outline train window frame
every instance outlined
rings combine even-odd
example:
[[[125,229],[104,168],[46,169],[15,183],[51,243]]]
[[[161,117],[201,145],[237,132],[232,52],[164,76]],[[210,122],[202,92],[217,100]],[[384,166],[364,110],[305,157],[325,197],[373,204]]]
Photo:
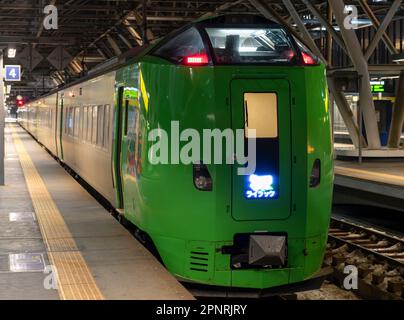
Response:
[[[75,107],[74,110],[74,136],[75,138],[79,138],[80,134],[80,123],[81,119],[80,114],[81,108],[79,107]]]
[[[244,124],[245,138],[249,140],[248,129],[250,129],[249,122],[249,117],[250,113],[248,107],[249,105],[246,99],[246,95],[270,95],[275,97],[275,116],[271,118],[276,119],[275,123],[276,125],[276,134],[260,135],[257,132],[256,136],[250,138],[258,139],[279,139],[280,132],[279,131],[279,97],[277,92],[243,92],[244,108]],[[267,117],[260,117],[266,122]],[[261,109],[257,111],[262,111]],[[262,126],[266,126],[265,124]],[[253,129],[255,128],[250,128]]]
[[[80,110],[80,116],[79,133],[79,140],[83,140],[83,135],[84,119],[84,109],[81,105]]]
[[[64,115],[64,134],[67,135],[68,133],[68,108],[65,107],[63,111]]]
[[[178,64],[178,62],[170,60],[156,53],[160,48],[181,34],[192,28],[196,28],[201,36],[206,50],[206,53],[209,59],[209,63],[203,66],[246,66],[250,65],[259,66],[281,66],[285,67],[302,66],[306,66],[303,61],[302,55],[302,51],[295,38],[288,30],[278,23],[268,20],[268,22],[250,23],[222,23],[207,21],[200,21],[189,24],[175,31],[174,31],[159,42],[148,52],[145,54],[160,58],[174,64]],[[292,48],[296,54],[296,56],[291,63],[266,63],[260,62],[256,63],[252,62],[247,63],[240,63],[222,64],[218,63],[210,38],[205,29],[206,27],[213,28],[276,28],[284,30]]]
[[[87,140],[86,140],[90,145],[92,142],[92,136],[93,114],[93,108],[92,106],[88,106],[88,119],[87,136]]]
[[[103,148],[103,143],[104,139],[103,134],[104,136],[104,105],[98,105],[97,108],[98,108],[97,113],[97,146]]]
[[[73,107],[67,107],[66,110],[66,135],[70,137],[74,136],[73,135],[74,125],[74,118]]]
[[[92,109],[92,136],[91,143],[94,145],[98,144],[97,143],[97,135],[98,113],[98,106],[93,106]]]
[[[207,65],[212,65],[213,63],[211,52],[211,48],[209,46],[209,42],[205,35],[201,31],[198,24],[192,24],[184,27],[174,32],[161,41],[150,51],[149,55],[151,55],[160,58],[169,62],[177,65],[181,65],[184,61],[178,61],[174,59],[171,59],[166,56],[159,54],[159,50],[173,41],[178,37],[184,34],[192,29],[196,30],[200,37],[206,54],[208,58],[208,62]],[[182,57],[185,58],[186,56]]]
[[[69,118],[72,125],[71,124],[71,128],[69,123],[69,136],[74,137],[74,109],[75,108],[71,107],[69,109],[70,114],[69,112],[69,117],[72,117],[70,118]]]
[[[206,23],[201,22],[198,27],[198,28],[208,43],[210,53],[214,66],[246,66],[250,65],[259,66],[284,66],[288,67],[295,66],[299,66],[299,62],[298,56],[301,56],[301,52],[299,47],[294,38],[284,27],[275,23],[261,24],[230,24]],[[240,63],[234,62],[226,64],[218,62],[212,42],[210,36],[206,30],[207,28],[228,29],[278,29],[284,31],[288,41],[295,54],[295,58],[288,62],[275,63],[271,62],[242,62]]]
[[[106,104],[104,107],[104,144],[103,144],[105,149],[107,149],[109,146],[109,142],[110,122],[111,110],[111,106],[110,104]]]
[[[87,141],[87,137],[88,131],[87,133],[88,123],[88,106],[84,106],[83,109],[83,124],[82,135],[82,139],[83,141]]]

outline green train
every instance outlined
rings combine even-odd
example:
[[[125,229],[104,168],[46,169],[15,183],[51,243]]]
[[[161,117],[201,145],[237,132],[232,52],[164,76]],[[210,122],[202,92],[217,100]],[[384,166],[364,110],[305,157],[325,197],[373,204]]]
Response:
[[[122,57],[118,61],[75,82],[28,103],[19,111],[19,122],[50,151],[79,175],[113,205],[128,220],[151,239],[167,269],[182,282],[230,292],[258,292],[263,295],[279,288],[294,290],[319,283],[330,218],[333,182],[333,162],[328,94],[324,65],[281,26],[260,16],[241,14],[217,16],[197,21],[171,34],[154,44]],[[214,153],[214,161],[205,155]],[[237,142],[240,148],[230,147]]]

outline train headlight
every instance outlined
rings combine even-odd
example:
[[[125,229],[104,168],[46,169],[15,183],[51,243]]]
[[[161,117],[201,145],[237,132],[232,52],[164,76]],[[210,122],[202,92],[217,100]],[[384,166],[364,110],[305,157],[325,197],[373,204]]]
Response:
[[[310,188],[313,188],[318,187],[321,181],[321,161],[318,159],[316,159],[313,165],[312,174],[311,172],[310,181]]]
[[[207,166],[202,163],[197,163],[193,165],[193,178],[195,187],[199,190],[204,191],[212,191],[213,189],[213,184],[211,176],[207,167]]]

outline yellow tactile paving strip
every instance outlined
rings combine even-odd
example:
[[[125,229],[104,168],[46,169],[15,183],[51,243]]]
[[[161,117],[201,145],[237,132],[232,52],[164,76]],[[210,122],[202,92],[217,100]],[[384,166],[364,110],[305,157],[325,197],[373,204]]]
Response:
[[[104,298],[93,277],[85,260],[79,250],[59,210],[53,200],[43,180],[39,174],[34,164],[18,134],[14,127],[12,127],[12,133],[14,142],[20,161],[37,218],[50,262],[56,269],[56,276],[58,283],[58,289],[59,295],[62,300],[103,300]]]
[[[404,177],[395,175],[378,172],[362,169],[348,168],[339,166],[335,166],[335,173],[339,175],[362,179],[364,180],[377,182],[385,184],[395,185],[400,186],[404,186]]]

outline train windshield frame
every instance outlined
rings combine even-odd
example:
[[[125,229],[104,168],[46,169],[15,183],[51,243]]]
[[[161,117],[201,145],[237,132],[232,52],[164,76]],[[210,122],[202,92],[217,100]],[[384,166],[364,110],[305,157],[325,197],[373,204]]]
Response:
[[[266,23],[222,23],[212,22],[208,20],[194,23],[177,30],[157,44],[149,54],[166,60],[176,65],[191,66],[245,66],[249,65],[266,66],[300,66],[317,65],[321,62],[308,50],[303,50],[296,40],[285,28],[278,24],[270,21]],[[310,60],[308,64],[304,59],[303,54],[309,55]],[[220,32],[224,33],[220,40]]]

